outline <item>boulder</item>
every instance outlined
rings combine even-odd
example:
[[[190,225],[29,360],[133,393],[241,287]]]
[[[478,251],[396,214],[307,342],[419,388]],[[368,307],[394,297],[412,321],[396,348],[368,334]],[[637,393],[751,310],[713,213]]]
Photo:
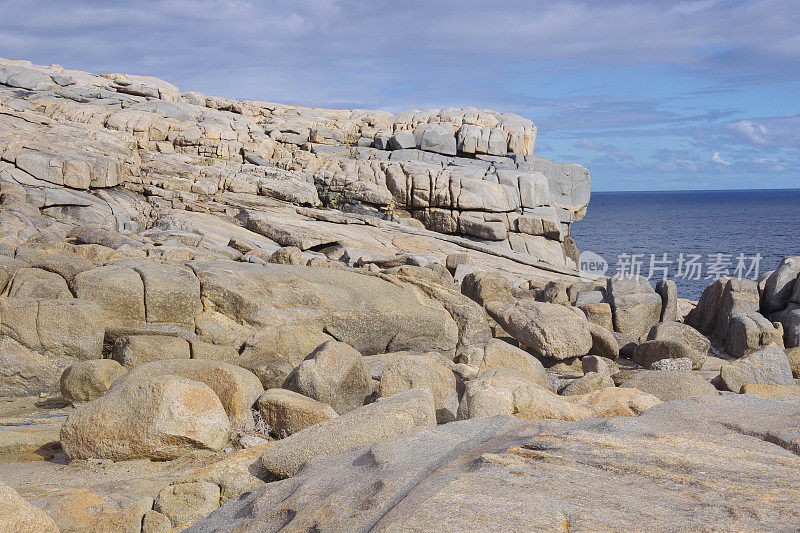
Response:
[[[691,326],[681,323],[672,321],[659,323],[651,329],[646,340],[674,340],[683,341],[691,350],[692,354],[693,368],[698,369],[702,367],[703,363],[707,357],[711,343],[705,336]]]
[[[52,356],[35,352],[6,335],[0,335],[0,397],[9,397],[31,396],[56,392],[59,390],[59,380],[65,369],[74,362],[75,358],[59,356]]]
[[[635,350],[633,356],[633,361],[644,368],[650,368],[653,363],[659,360],[666,359],[688,358],[693,360],[693,364],[699,367],[698,363],[694,359],[695,354],[686,343],[681,340],[648,340],[638,345]]]
[[[542,356],[558,360],[569,359],[586,355],[592,347],[592,338],[589,327],[589,323],[582,312],[574,308],[560,305],[526,300],[519,300],[512,303],[490,302],[486,307],[488,313],[506,331],[523,345]]]
[[[218,396],[235,429],[250,429],[254,423],[251,410],[256,401],[263,392],[263,388],[257,377],[251,372],[240,367],[225,363],[209,360],[187,359],[172,359],[145,363],[134,368],[115,381],[109,391],[109,395],[112,391],[123,389],[156,376],[171,375],[201,382],[211,388]]]
[[[141,277],[144,288],[144,298],[146,319],[149,324],[172,324],[193,326],[195,318],[203,309],[200,299],[200,282],[189,268],[172,264],[164,264],[151,261],[139,261],[134,264],[133,269]]]
[[[310,426],[311,426],[339,416],[331,406],[290,390],[276,388],[267,390],[257,399],[256,406],[263,421],[270,428],[270,432],[277,438],[284,438]]]
[[[58,274],[37,268],[19,268],[14,275],[8,289],[7,297],[24,298],[44,298],[48,299],[69,298],[73,297],[64,278]]]
[[[609,359],[613,361],[617,360],[619,356],[619,345],[612,332],[603,327],[589,321],[588,325],[592,340],[592,346],[589,353]]]
[[[261,465],[265,472],[276,478],[286,478],[295,475],[304,464],[315,458],[335,455],[357,446],[390,440],[417,427],[436,426],[436,420],[433,397],[429,390],[423,389],[412,389],[392,396],[378,399],[375,403],[367,405],[338,417],[308,427],[270,446],[261,457]]]
[[[614,323],[614,330],[631,336],[639,340],[643,340],[652,327],[660,320],[662,308],[662,298],[655,293],[648,280],[641,276],[612,276],[608,281],[607,293],[610,297]]]
[[[713,385],[699,375],[683,372],[646,370],[637,373],[619,386],[625,388],[633,388],[652,395],[664,402],[686,398],[715,397],[719,394]]]
[[[451,422],[456,419],[459,401],[456,389],[456,380],[452,371],[427,355],[408,355],[399,357],[386,365],[383,369],[380,382],[379,395],[385,397],[416,388],[425,388],[433,394],[437,423],[441,424]]]
[[[657,397],[634,388],[625,388],[611,386],[583,394],[563,396],[563,399],[571,403],[588,408],[594,418],[615,417],[630,417],[635,416],[661,403]]]
[[[182,338],[174,336],[158,335],[126,335],[116,339],[112,348],[112,358],[127,369],[130,369],[145,363],[169,359],[190,359],[191,355],[189,342]]]
[[[81,361],[77,362],[66,369],[60,378],[60,390],[64,399],[71,404],[85,403],[99,398],[105,394],[115,380],[128,371],[116,361],[109,359],[97,359],[99,360]]]
[[[598,303],[592,304],[575,305],[583,311],[586,316],[588,321],[596,324],[608,330],[613,331],[613,315],[610,304],[606,303]]]
[[[595,355],[587,355],[581,358],[581,363],[583,374],[593,373],[597,373],[610,376],[618,372],[619,368],[614,360]]]
[[[41,510],[25,500],[12,488],[0,481],[0,531],[11,533],[58,533],[59,529],[51,518]]]
[[[655,292],[661,296],[662,302],[662,312],[660,318],[660,322],[673,322],[677,320],[677,284],[672,280],[662,280],[656,283]]]
[[[0,298],[0,334],[7,335],[28,348],[47,355],[71,357],[79,359],[95,359],[101,357],[105,330],[100,308],[95,304],[81,299],[46,299]]]
[[[792,256],[783,258],[777,269],[766,279],[760,301],[760,309],[765,315],[783,309],[790,300],[794,289],[796,280],[800,272],[800,256]]]
[[[72,288],[77,298],[81,298],[95,303],[100,307],[105,325],[125,326],[142,324],[146,320],[144,286],[142,278],[138,272],[131,268],[119,265],[107,265],[84,271],[76,275],[72,283]]]
[[[295,366],[285,358],[274,355],[255,355],[257,356],[248,357],[240,361],[240,366],[253,372],[260,380],[265,390],[278,388],[282,388]]]
[[[544,388],[548,386],[547,374],[541,362],[537,359],[527,352],[500,339],[492,339],[486,344],[485,351],[485,355],[479,367],[479,372],[484,372],[492,368],[507,368],[518,372],[536,384]]]
[[[739,393],[746,384],[785,385],[794,385],[792,371],[787,356],[780,348],[768,347],[741,358],[731,363],[722,366],[719,377],[721,388],[734,392]]]
[[[735,357],[740,357],[758,350],[763,346],[775,346],[780,348],[784,347],[782,331],[778,330],[772,323],[758,312],[754,312],[746,314],[735,314],[729,317],[728,331],[724,341],[724,346],[727,353]]]
[[[278,248],[270,257],[268,262],[276,264],[299,265],[303,264],[302,252],[299,247],[291,246],[285,246]]]
[[[349,345],[336,341],[327,341],[319,346],[291,373],[286,382],[286,388],[332,406],[339,415],[362,406],[372,390],[371,380],[363,363],[361,354]]]
[[[231,429],[228,417],[219,398],[211,388],[203,383],[171,375],[162,375],[129,382],[126,386],[115,386],[103,397],[82,405],[69,415],[61,431],[61,444],[66,456],[72,459],[102,458],[117,460],[144,458],[163,460],[173,459],[199,449],[218,451],[228,445]]]
[[[220,504],[221,493],[220,488],[217,484],[206,481],[195,481],[197,482],[176,483],[168,486],[160,491],[153,504],[153,510],[169,518],[172,528],[181,528],[186,527],[203,518],[218,508]]]
[[[509,279],[505,276],[495,271],[475,271],[466,275],[461,284],[461,293],[481,305],[485,305],[489,302],[495,301],[502,302],[510,302],[513,298]]]
[[[416,147],[416,139],[412,131],[402,130],[391,136],[387,144],[388,150],[393,150],[412,149]]]
[[[670,358],[668,359],[661,359],[655,362],[650,365],[650,370],[681,372],[691,372],[693,367],[693,363],[691,359],[687,358]]]
[[[15,258],[0,254],[0,293],[2,295],[8,283],[15,275],[16,271],[26,266],[25,262]]]
[[[741,394],[748,394],[762,398],[771,399],[777,399],[789,397],[796,397],[800,396],[800,385],[778,385],[756,384],[746,384],[742,387]]]
[[[572,380],[558,392],[564,396],[584,395],[610,387],[614,387],[615,385],[609,374],[602,374],[594,372],[590,372],[579,378]]]
[[[591,417],[593,413],[589,409],[569,403],[557,395],[527,379],[523,376],[508,369],[495,368],[485,372],[477,378],[468,382],[459,407],[458,419],[462,420],[486,417],[492,417],[503,414],[515,416],[522,419],[547,419],[578,420]]]
[[[454,355],[459,338],[459,327],[442,304],[428,297],[413,285],[337,268],[318,268],[288,265],[221,262],[190,262],[201,282],[203,299],[207,307],[232,319],[240,325],[276,329],[280,345],[273,348],[288,359],[299,361],[324,340],[332,337],[352,346],[361,353],[370,354],[407,350],[432,351]],[[296,341],[302,329],[310,343]]]
[[[457,152],[456,147],[456,138],[450,128],[442,125],[434,124],[429,124],[421,127],[416,137],[416,144],[421,150],[446,155],[455,156]]]

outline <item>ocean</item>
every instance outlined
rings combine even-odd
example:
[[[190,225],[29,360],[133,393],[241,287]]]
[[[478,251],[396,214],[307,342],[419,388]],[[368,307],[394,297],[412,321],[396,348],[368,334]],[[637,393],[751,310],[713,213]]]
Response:
[[[607,274],[638,272],[650,279],[653,285],[665,275],[677,283],[679,297],[697,300],[707,285],[717,277],[727,275],[753,278],[766,271],[773,270],[784,256],[800,255],[800,189],[779,190],[679,191],[655,192],[593,192],[585,219],[571,225],[572,234],[581,252],[591,251],[601,256],[608,264]]]

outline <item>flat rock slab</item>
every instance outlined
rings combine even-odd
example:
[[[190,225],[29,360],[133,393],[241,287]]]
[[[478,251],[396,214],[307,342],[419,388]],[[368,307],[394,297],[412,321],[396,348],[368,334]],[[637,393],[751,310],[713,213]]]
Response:
[[[576,422],[526,422],[503,416],[459,422],[416,431],[392,442],[361,446],[336,456],[312,461],[293,478],[266,485],[237,500],[231,500],[187,531],[266,531],[291,530],[408,531],[500,530],[504,531],[667,530],[713,529],[718,530],[794,530],[800,527],[800,484],[796,483],[800,464],[800,403],[737,396],[726,398],[691,399],[661,404],[633,418],[592,419]]]

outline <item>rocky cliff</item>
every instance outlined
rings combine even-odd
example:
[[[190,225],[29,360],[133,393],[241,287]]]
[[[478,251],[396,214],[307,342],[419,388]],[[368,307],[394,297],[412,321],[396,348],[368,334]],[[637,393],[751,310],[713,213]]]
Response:
[[[68,224],[90,224],[148,240],[145,232],[163,224],[163,210],[218,211],[269,198],[296,205],[339,208],[449,235],[458,235],[500,254],[519,254],[555,266],[575,266],[578,250],[569,235],[570,224],[583,216],[589,200],[590,182],[587,170],[578,165],[558,163],[533,155],[537,131],[533,122],[515,115],[471,108],[398,112],[314,109],[261,102],[231,100],[193,92],[181,93],[176,86],[151,77],[117,74],[100,76],[54,66],[42,67],[19,61],[0,60],[0,169],[4,182],[21,186],[47,216]],[[30,222],[18,217],[4,224],[3,240],[13,243],[31,237]]]

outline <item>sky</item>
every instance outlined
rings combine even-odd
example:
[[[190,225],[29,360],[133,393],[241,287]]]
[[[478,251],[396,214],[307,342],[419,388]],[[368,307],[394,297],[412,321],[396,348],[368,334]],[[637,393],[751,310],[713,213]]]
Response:
[[[560,161],[581,163],[591,171],[593,191],[630,190],[781,188],[800,187],[800,7],[797,0],[597,1],[339,1],[335,0],[303,1],[188,0],[140,1],[0,0],[0,56],[100,73],[119,72],[157,76],[188,90],[224,97],[320,107],[398,110],[469,106],[513,113],[532,119],[539,130],[534,154]]]

